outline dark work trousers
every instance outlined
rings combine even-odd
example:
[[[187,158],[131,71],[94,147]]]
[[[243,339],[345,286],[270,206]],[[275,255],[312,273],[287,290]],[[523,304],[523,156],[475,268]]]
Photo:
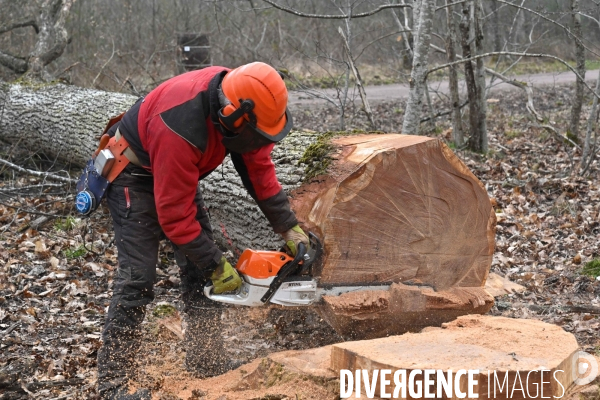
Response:
[[[98,388],[101,394],[124,383],[134,370],[134,359],[140,344],[140,326],[144,318],[146,305],[154,299],[153,286],[155,282],[159,242],[164,236],[158,221],[153,190],[153,178],[143,169],[130,164],[112,183],[106,195],[108,205],[113,221],[119,265],[114,277],[113,295],[106,318],[102,335],[103,343],[98,353]],[[187,325],[198,330],[209,328],[209,334],[199,335],[190,343],[188,331],[186,334],[186,344],[192,344],[194,348],[186,357],[187,365],[200,374],[215,375],[206,369],[213,365],[217,369],[222,368],[226,360],[217,360],[214,354],[222,349],[220,322],[222,310],[220,305],[205,298],[203,294],[203,287],[206,281],[200,269],[176,250],[176,259],[180,269],[182,299],[187,317]],[[212,230],[200,191],[196,195],[197,214],[196,218],[212,240]]]

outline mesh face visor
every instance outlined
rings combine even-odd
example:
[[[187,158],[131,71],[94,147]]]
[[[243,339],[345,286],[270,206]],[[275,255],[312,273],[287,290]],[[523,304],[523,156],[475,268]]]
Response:
[[[219,118],[224,127],[222,143],[229,151],[241,154],[252,151],[269,144],[278,142],[284,138],[291,130],[293,126],[293,122],[291,114],[287,108],[285,113],[286,123],[283,129],[276,135],[271,135],[263,131],[256,126],[256,117],[253,111],[254,104],[251,99],[240,101],[240,107],[228,116],[222,114],[223,109],[218,111]],[[234,127],[234,122],[245,115],[248,115],[249,122],[244,118],[241,127]]]

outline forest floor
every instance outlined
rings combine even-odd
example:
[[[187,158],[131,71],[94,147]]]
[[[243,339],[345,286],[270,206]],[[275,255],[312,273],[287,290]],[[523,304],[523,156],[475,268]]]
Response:
[[[0,188],[0,399],[38,398],[43,399],[87,399],[95,397],[96,359],[104,317],[111,296],[112,280],[117,264],[109,211],[103,206],[88,220],[72,218],[72,195],[66,197],[64,187],[47,186],[24,195],[24,187],[40,184],[38,179],[4,170]],[[496,92],[488,101],[488,123],[490,152],[485,155],[456,150],[459,156],[485,185],[495,207],[498,223],[492,271],[524,286],[524,293],[500,296],[490,314],[519,318],[534,318],[555,324],[574,334],[583,350],[598,355],[600,351],[600,277],[600,199],[599,164],[596,160],[585,177],[580,177],[574,171],[580,154],[543,130],[535,127],[525,113],[525,98],[519,91]],[[144,327],[144,346],[139,358],[138,382],[153,388],[159,399],[179,399],[165,387],[165,381],[190,377],[182,365],[186,350],[182,347],[178,271],[169,244],[161,244],[154,303],[149,307]],[[343,340],[311,310],[284,310],[274,307],[255,310],[228,308],[223,313],[225,346],[231,357],[244,362],[281,350],[312,348]],[[536,108],[561,130],[569,116],[570,88],[563,86],[547,86],[536,91]],[[323,106],[294,106],[296,128],[323,131],[339,130],[339,117],[335,109]],[[372,107],[381,130],[398,132],[402,124],[404,101],[375,102]],[[3,159],[11,153],[13,162],[43,164],[39,157],[19,153],[16,148],[6,147],[1,151]],[[360,111],[348,109],[346,123],[350,129],[367,129],[366,119]],[[428,135],[450,140],[449,122],[441,119]],[[62,215],[39,224],[44,213]]]

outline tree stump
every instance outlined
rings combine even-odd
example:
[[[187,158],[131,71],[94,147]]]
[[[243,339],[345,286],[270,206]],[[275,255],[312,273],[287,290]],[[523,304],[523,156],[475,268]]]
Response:
[[[342,369],[352,370],[367,369],[371,378],[374,370],[388,369],[392,371],[392,382],[388,394],[394,390],[393,375],[396,370],[406,370],[407,378],[412,370],[441,370],[447,375],[448,369],[455,373],[460,370],[480,370],[474,377],[477,381],[474,392],[480,398],[513,399],[541,398],[542,394],[546,398],[561,398],[571,386],[578,375],[572,373],[578,357],[578,345],[574,336],[555,325],[533,320],[473,315],[462,316],[440,328],[428,328],[417,334],[408,334],[366,341],[350,342],[333,345],[331,355],[331,369],[338,373]],[[466,392],[467,376],[462,376],[460,380],[461,391]],[[415,379],[423,385],[423,373]],[[429,393],[437,393],[435,386],[429,389]],[[376,394],[381,397],[378,381]],[[440,398],[452,398],[443,394]],[[506,374],[508,386],[504,381]],[[504,385],[503,390],[497,385]]]

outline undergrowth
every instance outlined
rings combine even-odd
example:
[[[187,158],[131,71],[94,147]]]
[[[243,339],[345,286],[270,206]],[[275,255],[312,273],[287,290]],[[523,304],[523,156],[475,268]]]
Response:
[[[79,247],[74,248],[70,248],[63,251],[64,254],[67,259],[73,259],[85,256],[87,254],[87,250],[84,245],[80,245]]]
[[[600,259],[595,259],[591,261],[587,263],[586,263],[581,272],[585,275],[592,276],[590,277],[597,278],[600,274]]]

